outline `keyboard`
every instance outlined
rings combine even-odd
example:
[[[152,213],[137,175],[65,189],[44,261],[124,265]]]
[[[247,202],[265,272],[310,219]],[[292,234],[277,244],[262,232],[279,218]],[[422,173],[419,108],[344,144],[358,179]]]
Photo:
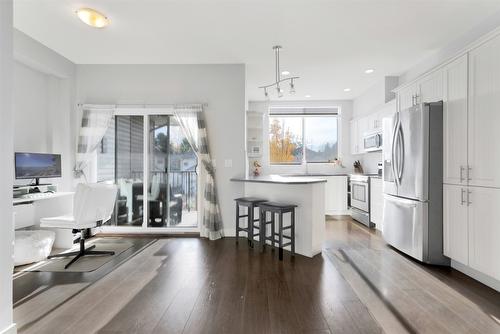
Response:
[[[19,197],[17,198],[19,199],[41,199],[50,197],[54,195],[53,193],[30,193],[28,194],[23,195]]]

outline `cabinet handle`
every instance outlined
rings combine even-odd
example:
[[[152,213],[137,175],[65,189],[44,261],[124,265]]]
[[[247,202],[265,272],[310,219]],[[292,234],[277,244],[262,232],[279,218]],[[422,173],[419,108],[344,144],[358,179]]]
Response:
[[[471,205],[472,203],[470,199],[470,194],[471,196],[472,192],[473,191],[469,190],[467,192],[467,206]]]
[[[469,166],[467,168],[467,180],[470,181],[472,180],[471,176],[472,168],[473,167]]]
[[[464,180],[463,174],[465,170],[465,166],[460,166],[460,182],[461,184]]]
[[[466,202],[464,198],[465,196],[466,190],[462,188],[461,191],[461,205],[464,205]]]

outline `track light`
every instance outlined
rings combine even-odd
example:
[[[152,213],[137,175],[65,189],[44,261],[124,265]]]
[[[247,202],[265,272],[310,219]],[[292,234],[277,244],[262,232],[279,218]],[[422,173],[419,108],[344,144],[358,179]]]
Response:
[[[290,82],[290,90],[289,92],[291,95],[295,94],[296,90],[295,92],[295,88],[294,84],[293,79]]]

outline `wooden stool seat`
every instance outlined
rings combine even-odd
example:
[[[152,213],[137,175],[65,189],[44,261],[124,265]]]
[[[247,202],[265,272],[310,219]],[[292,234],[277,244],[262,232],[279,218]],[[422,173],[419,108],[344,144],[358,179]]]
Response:
[[[236,205],[236,244],[239,240],[239,235],[240,231],[246,232],[249,246],[253,248],[254,234],[254,230],[259,229],[260,225],[255,225],[255,222],[259,222],[259,219],[254,219],[254,209],[267,200],[263,199],[254,197],[242,197],[235,199]],[[240,215],[240,206],[247,207],[247,215]],[[246,227],[241,227],[240,222],[241,218],[247,218],[247,222]]]
[[[259,204],[260,214],[260,245],[261,251],[265,250],[266,241],[270,241],[274,250],[276,244],[278,244],[279,250],[279,258],[281,262],[283,259],[283,248],[289,246],[291,247],[291,252],[292,258],[295,254],[295,209],[298,205],[273,202],[267,202]],[[288,226],[283,226],[283,215],[290,212],[291,216],[291,224]],[[278,232],[275,231],[275,216],[278,215]],[[267,237],[267,225],[271,224],[271,234]],[[271,215],[271,220],[267,221],[267,215],[268,211]],[[290,235],[285,235],[283,231],[290,230]],[[290,240],[288,242],[284,243],[284,239]]]

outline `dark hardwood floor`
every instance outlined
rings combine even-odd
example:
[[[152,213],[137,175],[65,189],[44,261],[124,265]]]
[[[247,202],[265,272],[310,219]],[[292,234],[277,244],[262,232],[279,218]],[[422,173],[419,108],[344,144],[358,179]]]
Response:
[[[419,265],[386,246],[379,235],[346,218],[327,220],[327,240],[324,253],[311,259],[297,255],[293,262],[285,252],[284,262],[278,261],[277,255],[268,250],[263,254],[249,248],[246,242],[235,243],[234,237],[213,242],[196,238],[169,238],[156,240],[123,263],[100,269],[94,273],[78,276],[61,273],[28,273],[14,280],[15,306],[14,313],[19,333],[356,333],[453,332],[500,330],[494,319],[500,319],[500,300],[498,293],[450,269],[435,268]],[[442,315],[443,321],[437,324],[429,314]],[[434,297],[440,298],[440,305],[430,303]],[[137,251],[147,240],[139,239]],[[418,291],[426,291],[427,295],[423,295]],[[456,321],[452,325],[445,321]]]

